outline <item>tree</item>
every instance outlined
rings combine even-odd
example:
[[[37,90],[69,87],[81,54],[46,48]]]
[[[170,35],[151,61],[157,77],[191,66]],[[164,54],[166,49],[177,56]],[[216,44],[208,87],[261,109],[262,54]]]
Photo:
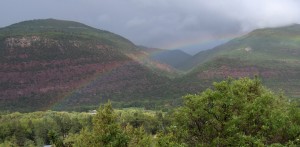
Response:
[[[74,143],[75,142],[74,146],[87,146],[96,147],[100,146],[107,147],[124,147],[128,146],[129,138],[125,132],[121,129],[120,125],[121,124],[117,122],[117,116],[114,112],[114,111],[110,102],[109,102],[103,106],[100,106],[100,107],[97,112],[93,119],[93,125],[92,132],[90,132],[86,129],[82,130],[78,136],[73,136]],[[73,140],[71,139],[70,143]]]
[[[48,137],[49,139],[51,144],[54,145],[56,146],[54,147],[64,147],[63,141],[62,137],[61,139],[60,137],[57,132],[56,132],[52,130],[51,129],[48,133]]]
[[[206,146],[210,145],[215,146],[241,146],[248,145],[252,146],[263,145],[268,145],[276,143],[285,144],[293,142],[297,144],[297,136],[299,139],[300,126],[299,109],[287,101],[287,99],[280,95],[276,95],[261,85],[261,83],[257,78],[253,80],[246,78],[242,78],[238,80],[227,79],[229,80],[213,84],[214,89],[208,89],[200,94],[190,95],[185,96],[184,101],[184,106],[178,109],[175,114],[176,120],[175,126],[178,130],[177,138],[188,144],[190,146]]]
[[[130,140],[128,146],[131,147],[149,147],[153,146],[153,141],[151,135],[147,134],[145,131],[143,126],[141,126],[137,128],[134,127],[130,125],[127,125],[125,129],[126,132],[130,138]]]
[[[162,147],[186,147],[187,145],[183,143],[180,143],[180,140],[179,142],[173,132],[165,133],[161,132],[157,134],[157,146]]]

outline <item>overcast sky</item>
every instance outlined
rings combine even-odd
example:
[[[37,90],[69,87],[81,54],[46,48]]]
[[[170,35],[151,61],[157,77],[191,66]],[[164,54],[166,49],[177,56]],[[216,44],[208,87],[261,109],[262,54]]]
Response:
[[[97,28],[107,30],[124,36],[138,45],[168,49],[182,49],[193,54],[196,49],[206,49],[257,28],[282,26],[300,22],[300,0],[0,0],[0,28],[11,24],[25,20],[50,18],[70,20],[78,21]]]

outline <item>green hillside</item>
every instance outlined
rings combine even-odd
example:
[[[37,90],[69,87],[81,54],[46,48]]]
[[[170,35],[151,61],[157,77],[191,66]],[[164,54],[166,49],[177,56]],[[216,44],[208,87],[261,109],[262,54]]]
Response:
[[[244,36],[235,39],[225,44],[210,50],[204,51],[197,54],[185,64],[184,69],[190,69],[194,68],[184,79],[183,81],[196,81],[200,80],[199,83],[208,83],[214,80],[223,79],[230,76],[234,78],[248,76],[259,76],[269,87],[277,90],[282,89],[289,95],[295,97],[300,97],[299,89],[300,85],[300,25],[285,26],[287,27],[260,29],[256,30]]]
[[[44,20],[35,20],[22,22],[0,29],[0,106],[1,110],[10,110],[29,111],[49,109],[62,110],[71,110],[92,109],[98,106],[101,102],[105,102],[110,99],[119,103],[126,102],[129,104],[136,100],[142,101],[152,99],[159,99],[167,84],[170,80],[166,77],[161,75],[162,71],[149,61],[145,65],[138,59],[146,55],[131,42],[121,36],[105,31],[96,29],[77,22],[49,19]]]
[[[210,50],[203,51],[197,54],[190,60],[185,63],[181,68],[186,69],[190,69],[200,64],[220,56],[231,58],[240,58],[244,60],[255,62],[259,62],[269,60],[274,60],[295,63],[299,62],[300,48],[300,25],[294,25],[278,28],[273,28],[261,29],[255,30],[244,36],[234,39],[226,44],[222,45]]]

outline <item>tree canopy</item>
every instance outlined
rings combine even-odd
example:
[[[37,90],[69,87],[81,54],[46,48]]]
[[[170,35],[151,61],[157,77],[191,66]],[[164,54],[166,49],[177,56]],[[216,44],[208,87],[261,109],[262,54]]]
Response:
[[[184,106],[178,109],[175,115],[176,120],[174,125],[177,127],[178,131],[177,137],[183,142],[190,146],[252,146],[278,144],[299,144],[300,134],[300,120],[299,109],[292,104],[283,96],[275,94],[263,86],[257,78],[253,80],[246,78],[242,78],[238,80],[227,79],[229,80],[213,84],[214,88],[206,90],[200,94],[188,95],[184,97]]]

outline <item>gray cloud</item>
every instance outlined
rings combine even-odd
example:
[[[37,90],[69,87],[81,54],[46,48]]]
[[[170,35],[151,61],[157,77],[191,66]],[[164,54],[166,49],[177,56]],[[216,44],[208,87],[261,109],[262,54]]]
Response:
[[[222,38],[227,38],[234,37],[257,28],[282,26],[294,23],[300,23],[300,1],[296,0],[228,0],[224,1],[216,0],[129,0],[28,0],[24,1],[16,0],[0,0],[1,7],[0,12],[0,28],[20,21],[31,19],[52,18],[72,20],[81,22],[98,28],[107,30],[121,35],[135,42],[133,43],[154,47],[173,49],[179,48],[189,50],[199,49],[212,47],[222,42]],[[207,44],[201,43],[201,40],[209,40]]]

